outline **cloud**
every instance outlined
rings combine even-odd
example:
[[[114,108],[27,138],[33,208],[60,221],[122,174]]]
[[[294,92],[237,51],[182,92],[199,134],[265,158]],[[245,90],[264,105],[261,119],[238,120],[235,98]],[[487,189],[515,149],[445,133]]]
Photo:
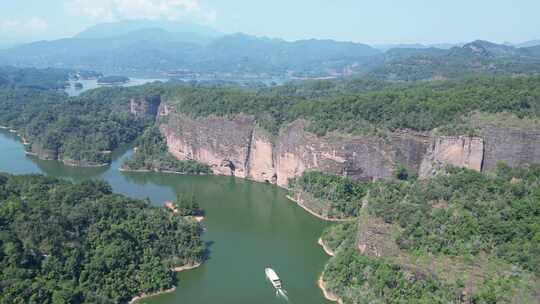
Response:
[[[68,5],[69,11],[76,15],[93,19],[95,21],[111,21],[141,19],[148,19],[153,20],[164,19],[173,21],[185,18],[191,18],[204,23],[212,23],[216,18],[216,12],[205,10],[201,7],[199,0],[69,0]]]
[[[49,25],[47,21],[41,18],[33,17],[35,18],[23,19],[8,19],[0,20],[0,32],[5,33],[10,33],[14,35],[20,34],[24,34],[30,32],[43,32],[48,29]]]

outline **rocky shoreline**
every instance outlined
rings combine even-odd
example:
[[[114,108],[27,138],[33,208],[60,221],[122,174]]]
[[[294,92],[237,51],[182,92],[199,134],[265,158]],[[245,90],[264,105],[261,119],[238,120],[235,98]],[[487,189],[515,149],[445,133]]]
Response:
[[[323,249],[328,256],[334,257],[335,256],[335,252],[328,247],[323,241],[322,238],[319,238],[318,243]]]
[[[323,279],[324,275],[324,272],[319,278],[317,285],[322,291],[325,298],[330,301],[340,303],[338,304],[343,304],[343,300],[338,296],[332,292],[328,290],[325,283]],[[321,238],[319,238],[318,243],[323,249],[327,255],[333,257],[335,256],[335,252],[329,248],[328,247]]]
[[[134,297],[131,301],[127,302],[130,304],[134,304],[141,300],[163,294],[170,293],[176,291],[176,287],[172,287],[172,288],[158,292],[154,293],[148,294],[143,293],[139,295]],[[173,268],[170,270],[176,273],[197,268],[201,266],[203,264],[200,262],[198,263],[192,264],[188,264],[184,266]]]
[[[286,195],[286,198],[295,203],[301,207],[306,211],[316,217],[323,220],[333,222],[349,222],[355,220],[353,219],[346,219],[330,218],[322,215],[312,210],[308,207],[305,204],[302,200],[298,200],[289,195]]]
[[[331,291],[327,290],[326,285],[323,279],[323,275],[321,275],[318,281],[318,286],[322,291],[325,298],[326,299],[330,301],[340,303],[338,304],[343,304],[343,300],[333,293]]]

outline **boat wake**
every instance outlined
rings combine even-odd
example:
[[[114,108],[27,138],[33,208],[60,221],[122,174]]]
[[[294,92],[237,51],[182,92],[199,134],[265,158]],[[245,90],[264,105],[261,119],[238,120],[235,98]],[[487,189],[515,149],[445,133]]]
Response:
[[[288,298],[286,290],[282,289],[278,289],[276,293],[277,297],[281,298],[287,301],[289,301],[289,298]]]

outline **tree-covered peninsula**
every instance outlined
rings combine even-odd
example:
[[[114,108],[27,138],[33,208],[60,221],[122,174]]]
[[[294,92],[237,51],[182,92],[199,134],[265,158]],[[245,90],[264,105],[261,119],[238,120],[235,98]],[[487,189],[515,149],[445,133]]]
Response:
[[[540,286],[540,169],[537,165],[516,169],[501,165],[496,172],[486,175],[463,169],[448,167],[430,180],[407,180],[381,181],[359,185],[365,191],[363,208],[357,210],[356,221],[331,227],[322,236],[323,243],[336,254],[325,268],[323,276],[325,287],[347,303],[426,303],[537,303]],[[346,187],[351,183],[345,178],[329,177],[325,179],[311,173],[308,178],[310,187],[305,189],[318,197],[322,195],[331,202],[342,204],[347,201],[334,190]],[[354,207],[358,206],[360,198],[353,198],[349,204]],[[321,183],[331,181],[331,187],[320,188]]]
[[[16,89],[0,89],[0,124],[16,130],[25,138],[28,143],[27,149],[29,153],[35,154],[45,159],[57,159],[71,165],[102,165],[110,162],[110,152],[122,145],[133,142],[154,120],[150,118],[137,116],[130,113],[130,100],[135,97],[143,99],[147,91],[150,95],[151,90],[147,88],[143,89],[103,88],[87,92],[78,97],[71,98],[64,94],[46,90]]]
[[[199,263],[203,258],[205,246],[200,237],[202,230],[198,223],[162,208],[152,207],[148,201],[133,199],[113,193],[109,184],[99,181],[89,181],[74,183],[37,175],[17,176],[1,174],[0,179],[0,303],[126,303],[141,293],[151,293],[169,289],[177,283],[171,268]]]

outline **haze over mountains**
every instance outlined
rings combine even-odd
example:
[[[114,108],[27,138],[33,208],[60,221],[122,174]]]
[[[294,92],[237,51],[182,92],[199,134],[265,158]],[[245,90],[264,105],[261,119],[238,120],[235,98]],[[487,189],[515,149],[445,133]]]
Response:
[[[90,28],[71,38],[31,43],[0,51],[0,64],[17,66],[48,67],[93,70],[108,73],[131,75],[173,76],[184,78],[261,78],[278,77],[286,79],[297,78],[324,78],[366,74],[378,78],[397,80],[412,80],[438,78],[451,78],[458,74],[535,74],[540,72],[540,41],[532,41],[517,46],[501,45],[479,40],[471,43],[427,45],[417,44],[369,46],[365,44],[327,40],[302,40],[291,42],[280,39],[261,38],[242,34],[224,34],[205,26],[185,23],[143,20],[100,24]]]

